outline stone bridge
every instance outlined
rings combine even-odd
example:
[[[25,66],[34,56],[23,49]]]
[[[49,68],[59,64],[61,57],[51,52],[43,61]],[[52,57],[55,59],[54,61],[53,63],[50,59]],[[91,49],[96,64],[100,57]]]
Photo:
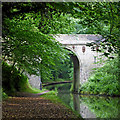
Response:
[[[56,36],[55,35],[56,40],[63,44],[64,47],[70,50],[74,53],[71,57],[73,61],[74,69],[74,73],[73,88],[74,92],[78,92],[78,90],[80,86],[80,84],[82,84],[87,81],[88,78],[92,69],[96,67],[97,58],[99,54],[98,52],[94,51],[92,51],[90,47],[86,46],[87,43],[96,42],[99,40],[103,39],[102,38],[100,35],[84,34],[69,34],[71,35],[65,34],[60,34]]]
[[[87,43],[96,42],[101,39],[103,38],[99,35],[85,34],[69,34],[71,35],[65,34],[59,34],[54,36],[56,40],[60,42],[60,43],[64,45],[62,46],[69,50],[73,52],[74,53],[71,57],[73,61],[74,69],[74,73],[73,88],[74,92],[78,92],[80,85],[81,84],[82,84],[87,81],[91,71],[92,71],[93,67],[94,68],[98,66],[95,64],[97,62],[97,58],[99,55],[99,53],[95,51],[92,51],[90,47],[86,46]],[[39,77],[35,78],[35,77],[30,77],[30,83],[35,85],[31,85],[38,88],[39,88],[40,80],[40,78]],[[33,79],[34,78],[34,82]]]

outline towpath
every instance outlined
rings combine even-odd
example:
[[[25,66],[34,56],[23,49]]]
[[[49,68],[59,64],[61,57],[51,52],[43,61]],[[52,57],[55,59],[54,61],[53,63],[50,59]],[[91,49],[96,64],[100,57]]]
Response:
[[[39,120],[47,118],[51,118],[51,119],[55,118],[56,119],[60,118],[64,120],[65,119],[77,118],[79,119],[73,112],[64,106],[63,105],[54,103],[49,100],[46,100],[46,99],[39,96],[39,95],[43,94],[41,92],[40,94],[30,94],[25,96],[16,97],[12,97],[8,99],[4,100],[3,99],[2,106],[2,120],[22,120],[20,119],[29,120]],[[43,93],[44,94],[45,93],[49,91],[47,91]]]

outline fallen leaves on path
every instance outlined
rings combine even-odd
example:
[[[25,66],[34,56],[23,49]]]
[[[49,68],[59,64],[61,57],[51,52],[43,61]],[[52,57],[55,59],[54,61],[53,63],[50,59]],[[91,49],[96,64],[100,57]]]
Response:
[[[64,118],[62,119],[67,118],[77,118],[69,109],[64,106],[59,104],[55,104],[50,101],[40,97],[13,97],[3,101],[2,106],[3,104],[2,109],[2,116],[3,120],[7,120],[11,119],[15,120],[16,119],[21,119],[30,120],[28,119],[34,120],[38,118],[38,119],[45,118]]]

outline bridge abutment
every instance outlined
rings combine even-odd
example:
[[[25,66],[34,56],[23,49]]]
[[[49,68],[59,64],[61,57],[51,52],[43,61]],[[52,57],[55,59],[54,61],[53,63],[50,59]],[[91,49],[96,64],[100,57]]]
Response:
[[[80,64],[78,59],[77,56],[72,55],[71,58],[73,61],[74,69],[73,80],[74,78],[73,83],[73,92],[78,93],[79,92],[80,82]]]

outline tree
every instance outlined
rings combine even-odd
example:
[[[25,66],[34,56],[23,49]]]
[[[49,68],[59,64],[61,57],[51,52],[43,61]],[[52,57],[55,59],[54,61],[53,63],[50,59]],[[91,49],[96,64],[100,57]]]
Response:
[[[80,3],[75,2],[67,3],[69,2],[57,3],[43,3],[45,2],[35,3],[3,3],[3,36],[4,40],[3,47],[3,54],[6,59],[16,62],[16,65],[23,69],[24,67],[28,72],[32,68],[36,69],[39,64],[42,69],[44,76],[48,74],[45,71],[47,70],[49,75],[51,66],[54,66],[56,62],[54,61],[59,61],[63,56],[59,55],[62,54],[64,50],[60,47],[58,43],[53,39],[51,35],[45,35],[48,34],[56,34],[61,33],[68,34],[72,33],[95,34],[99,34],[103,36],[104,40],[100,43],[98,51],[104,50],[104,55],[109,57],[110,53],[116,53],[120,62],[120,38],[119,34],[120,22],[120,12],[119,14],[120,6],[120,2],[94,2],[96,3],[91,2],[87,3],[82,2]],[[76,28],[78,32],[75,32],[75,21],[77,24]],[[22,51],[24,47],[26,55],[24,55]],[[117,75],[120,76],[120,69],[119,69]],[[93,43],[89,46],[94,46],[97,44]],[[120,68],[120,63],[118,61],[118,67]],[[38,62],[42,59],[42,64]],[[17,50],[15,46],[19,46]],[[25,58],[26,62],[22,62]],[[34,58],[31,57],[34,53]],[[26,48],[26,45],[30,47]],[[27,55],[27,58],[23,57]],[[26,67],[29,66],[30,68]]]
[[[53,38],[51,34],[62,33],[67,33],[73,31],[73,26],[71,25],[70,27],[70,20],[67,14],[64,14],[58,10],[51,9],[51,7],[49,3],[38,3],[40,4],[34,3],[4,3],[3,6],[3,55],[3,59],[8,61],[12,63],[14,68],[15,65],[21,72],[25,71],[29,73],[30,74],[38,74],[39,69],[43,78],[47,79],[51,78],[51,69],[54,68],[58,61],[62,59],[67,55],[66,52],[57,41]],[[41,11],[39,11],[39,6],[43,8],[40,8]],[[7,12],[5,9],[7,5]],[[51,12],[48,11],[51,10]]]
[[[88,33],[93,34],[97,34],[101,35],[103,40],[102,41],[98,41],[100,42],[98,51],[104,51],[103,55],[104,55],[110,58],[114,58],[109,55],[113,54],[117,54],[118,56],[118,73],[116,73],[118,77],[118,81],[120,81],[120,11],[120,2],[97,2],[93,3],[76,3],[78,6],[74,8],[75,12],[74,17],[78,19],[79,18],[78,22],[77,24],[81,27],[79,31],[79,27],[77,33],[84,33],[84,34]],[[88,45],[93,47],[98,45],[96,43],[92,43]]]
[[[66,56],[66,58],[61,61],[58,61],[57,65],[56,65],[55,69],[52,69],[52,73],[54,77],[53,79],[57,81],[57,80],[61,79],[60,80],[64,79],[62,80],[73,80],[73,66],[72,62],[70,58],[70,56]]]
[[[75,3],[73,13],[72,13],[74,18],[76,21],[76,33],[74,30],[74,33],[79,34],[99,34],[103,36],[103,38],[107,38],[101,42],[105,42],[105,46],[106,45],[110,46],[108,45],[112,44],[115,53],[118,53],[119,45],[119,39],[120,19],[120,12],[119,14],[120,6],[120,2],[92,2],[84,3],[86,2],[83,2],[79,3]],[[112,50],[111,51],[108,47],[109,51],[107,52],[111,52]],[[108,43],[110,44],[106,44],[106,42]]]

